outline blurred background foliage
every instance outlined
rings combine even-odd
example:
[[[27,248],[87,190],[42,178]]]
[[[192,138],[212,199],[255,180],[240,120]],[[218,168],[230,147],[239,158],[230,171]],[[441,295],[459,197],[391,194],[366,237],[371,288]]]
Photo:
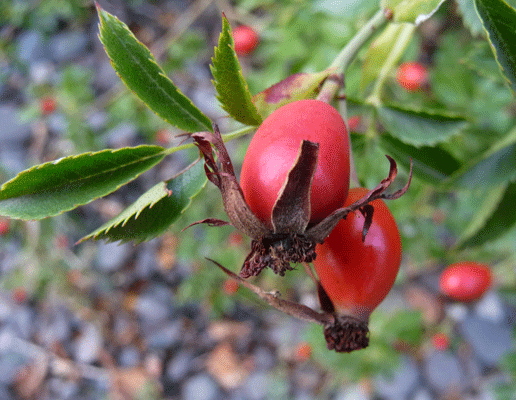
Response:
[[[132,93],[100,66],[105,66],[105,55],[96,35],[97,16],[91,2],[81,0],[1,1],[0,7],[0,82],[5,86],[1,101],[15,104],[23,121],[33,126],[24,167],[70,154],[131,144],[154,143],[167,146],[178,144],[177,132],[146,108]],[[450,335],[453,352],[463,348],[465,340],[447,308],[456,306],[437,292],[438,273],[449,263],[466,259],[489,263],[496,279],[492,290],[504,300],[504,308],[513,319],[516,310],[514,228],[504,230],[503,235],[478,246],[457,247],[471,221],[479,214],[488,218],[484,201],[497,187],[446,188],[415,176],[408,194],[388,204],[399,225],[405,254],[395,288],[388,299],[371,317],[371,346],[366,350],[344,355],[327,352],[320,326],[303,326],[302,338],[312,346],[312,362],[331,377],[324,388],[328,393],[343,382],[357,382],[382,374],[392,374],[400,355],[407,354],[420,359],[428,350],[431,336],[438,331]],[[273,0],[214,1],[210,8],[199,0],[167,8],[164,1],[131,0],[121,6],[114,2],[100,2],[102,6],[118,15],[153,52],[169,76],[210,117],[218,119],[226,132],[240,126],[223,116],[210,85],[209,64],[220,28],[221,7],[233,25],[244,23],[256,27],[262,41],[252,55],[239,60],[253,95],[294,73],[323,71],[378,7],[377,1]],[[516,114],[514,96],[503,79],[476,16],[471,10],[472,1],[446,1],[435,15],[416,30],[399,62],[418,60],[427,66],[430,73],[429,88],[418,92],[406,92],[395,82],[395,68],[390,71],[381,95],[384,103],[416,108],[453,111],[467,118],[468,127],[439,145],[461,163],[478,157],[514,129]],[[137,280],[131,274],[132,266],[108,275],[93,267],[97,244],[90,242],[73,247],[73,243],[93,230],[137,198],[158,179],[167,179],[198,155],[194,149],[175,155],[161,170],[147,174],[107,198],[58,217],[38,222],[11,221],[10,233],[1,238],[0,251],[3,255],[2,289],[10,292],[21,289],[38,305],[57,295],[69,299],[75,309],[98,307],[88,290],[76,290],[87,282],[108,297],[113,292],[133,297]],[[183,271],[169,287],[177,304],[200,304],[213,320],[234,316],[240,304],[260,315],[267,308],[245,289],[227,289],[225,276],[203,258],[207,256],[238,272],[250,243],[231,229],[196,226],[181,233],[182,228],[201,218],[225,218],[219,193],[210,183],[159,243],[156,255],[162,268],[153,279],[159,280],[172,269]],[[346,73],[346,91],[349,101],[348,116],[360,115],[360,127],[351,135],[359,184],[371,188],[387,175],[388,164],[375,111],[365,104],[366,94],[360,86],[368,48],[366,44]],[[62,32],[78,32],[87,39],[82,50],[91,56],[53,62],[46,73],[52,78],[38,76],[17,40],[24,31],[39,32],[46,43]],[[263,288],[278,289],[283,296],[315,306],[316,302],[313,285],[303,270],[296,270],[281,280],[267,270],[255,281]],[[501,398],[513,398],[516,394],[511,386],[516,378],[516,353],[509,353],[494,367],[512,378],[495,385]],[[229,150],[238,171],[250,136],[230,142]],[[47,98],[55,100],[56,111],[49,116],[42,113],[41,100]],[[20,171],[0,163],[0,176],[2,183]],[[189,11],[190,22],[175,30],[182,12]],[[284,363],[277,366],[277,380],[287,380]],[[281,399],[285,385],[279,382],[271,392]],[[38,145],[38,125],[48,136]],[[124,136],[128,125],[137,134]],[[400,174],[406,179],[408,171],[402,165]]]

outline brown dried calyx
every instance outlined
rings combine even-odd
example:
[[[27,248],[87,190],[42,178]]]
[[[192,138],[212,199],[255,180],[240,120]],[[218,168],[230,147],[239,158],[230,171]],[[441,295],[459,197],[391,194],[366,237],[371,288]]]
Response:
[[[204,223],[214,226],[231,225],[252,238],[252,248],[243,265],[240,276],[245,278],[258,275],[264,268],[269,267],[276,273],[283,276],[287,270],[292,270],[291,263],[312,262],[315,258],[315,247],[317,243],[322,243],[339,221],[347,216],[349,212],[359,209],[367,216],[363,231],[366,232],[372,220],[372,214],[366,205],[377,198],[394,199],[405,193],[409,186],[411,174],[407,183],[403,188],[390,195],[384,194],[385,189],[391,184],[397,172],[396,164],[393,159],[387,156],[390,162],[389,176],[360,200],[347,207],[338,209],[316,225],[309,227],[310,213],[310,196],[312,181],[316,170],[319,144],[302,140],[297,158],[289,172],[273,208],[271,218],[272,230],[264,225],[254,214],[246,202],[241,188],[235,175],[232,163],[217,126],[214,124],[214,132],[200,132],[191,134],[205,162],[205,171],[208,179],[218,187],[222,195],[225,210],[230,222],[209,218],[194,223],[189,226]]]
[[[369,333],[367,321],[363,321],[351,316],[340,315],[336,313],[330,300],[323,302],[323,296],[327,296],[325,292],[319,294],[321,304],[322,312],[318,312],[307,306],[287,300],[283,300],[278,292],[266,292],[257,286],[242,278],[215,261],[207,259],[215,264],[231,278],[252,291],[268,304],[276,309],[299,319],[310,322],[316,323],[323,326],[323,331],[327,344],[328,349],[338,352],[349,352],[362,349],[367,347],[369,343]]]

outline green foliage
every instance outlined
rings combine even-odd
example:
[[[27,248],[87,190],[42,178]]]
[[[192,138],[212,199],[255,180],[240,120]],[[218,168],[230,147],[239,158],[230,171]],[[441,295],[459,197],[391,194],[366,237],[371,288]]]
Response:
[[[81,241],[89,239],[106,239],[110,241],[129,241],[133,240],[137,243],[149,240],[165,232],[168,227],[178,219],[181,214],[190,206],[192,198],[198,194],[204,187],[207,181],[202,162],[198,162],[186,171],[174,178],[165,182],[160,182],[143,194],[130,206],[117,216],[109,221],[93,232],[81,239]]]
[[[445,0],[430,0],[432,1],[424,0],[382,0],[379,5],[383,8],[392,9],[394,17],[394,22],[407,22],[419,24],[430,17],[440,6]]]
[[[162,147],[141,145],[133,148],[125,148],[117,150],[104,150],[99,152],[67,157],[61,159],[36,166],[20,173],[13,179],[3,184],[0,188],[0,214],[14,218],[25,219],[39,219],[57,215],[110,193],[132,180],[161,161],[165,155]]]
[[[464,118],[455,114],[440,112],[429,109],[421,110],[414,110],[396,106],[383,106],[378,109],[378,118],[388,132],[405,143],[413,145],[417,147],[425,145],[430,146],[440,143],[447,140],[452,136],[460,133],[466,126],[466,122]]]
[[[494,53],[502,71],[514,90],[516,89],[516,32],[514,28],[516,25],[516,10],[512,7],[502,0],[475,0],[475,5],[478,13],[481,19]]]
[[[99,7],[98,12],[100,20],[100,38],[115,69],[121,78],[131,90],[157,114],[172,125],[189,132],[212,130],[211,122],[174,84],[166,75],[147,48],[141,43],[136,38],[124,23]]]
[[[214,78],[213,83],[218,94],[217,98],[221,104],[223,109],[228,112],[231,117],[238,121],[248,125],[258,125],[262,122],[262,118],[253,102],[246,82],[243,77],[241,68],[236,54],[234,50],[234,42],[230,25],[224,15],[222,21],[222,31],[220,35],[218,46],[215,50],[210,67],[212,74]]]

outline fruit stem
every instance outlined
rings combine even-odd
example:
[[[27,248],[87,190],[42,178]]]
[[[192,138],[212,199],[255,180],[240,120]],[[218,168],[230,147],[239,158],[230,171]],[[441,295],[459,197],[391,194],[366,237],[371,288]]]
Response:
[[[330,65],[328,69],[332,70],[332,75],[339,77],[341,76],[352,61],[363,44],[380,28],[389,20],[392,18],[392,12],[387,9],[381,9],[365,24],[342,50]],[[340,87],[341,83],[338,81],[331,79],[327,79],[323,85],[317,99],[329,103],[332,101]]]
[[[384,63],[380,71],[371,94],[366,100],[366,102],[376,107],[381,106],[381,92],[385,82],[390,72],[398,61],[412,37],[416,25],[407,23],[402,27],[395,44]]]
[[[256,126],[247,126],[242,128],[226,134],[222,135],[223,143],[237,138],[245,135],[251,132],[257,128]],[[177,151],[183,150],[195,147],[195,143],[188,143],[180,146],[172,147],[165,149],[164,153],[167,155],[171,154]]]

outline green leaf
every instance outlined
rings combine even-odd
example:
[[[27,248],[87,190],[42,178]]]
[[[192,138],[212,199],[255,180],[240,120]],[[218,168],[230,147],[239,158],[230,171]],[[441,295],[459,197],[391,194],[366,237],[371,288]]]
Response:
[[[418,25],[432,16],[438,9],[445,0],[381,0],[381,8],[391,9],[393,12],[393,22],[409,22]]]
[[[362,94],[365,94],[373,82],[380,80],[381,85],[388,75],[391,72],[398,62],[413,36],[414,27],[408,24],[389,24],[368,48],[361,70],[360,90]]]
[[[500,66],[502,73],[510,83],[513,90],[516,90],[516,10],[510,6],[503,0],[475,0],[475,5],[484,27],[487,32],[489,41],[496,58]]]
[[[141,196],[130,206],[120,214],[80,240],[95,239],[106,239],[110,241],[128,241],[133,240],[138,243],[149,240],[162,234],[190,206],[192,198],[196,196],[204,187],[207,181],[203,162],[198,162],[183,173],[168,181],[157,184]]]
[[[453,173],[459,169],[460,164],[455,158],[442,148],[436,147],[428,147],[426,146],[418,148],[402,142],[390,135],[381,135],[380,144],[383,149],[400,164],[409,170],[411,158],[413,162],[413,174],[420,179],[429,183],[436,185],[440,184],[443,180],[450,177]]]
[[[424,145],[431,146],[447,140],[454,135],[458,134],[467,124],[466,120],[462,117],[455,114],[425,110],[414,110],[403,108],[396,106],[382,106],[377,109],[380,121],[388,132],[405,143],[419,147]]]
[[[252,97],[242,73],[241,67],[234,49],[234,42],[230,25],[225,16],[222,17],[222,31],[219,38],[218,47],[215,47],[215,51],[210,68],[214,78],[213,83],[217,92],[217,98],[221,104],[222,108],[233,118],[238,121],[248,125],[258,125],[262,122],[262,118],[252,101]]]
[[[166,75],[148,49],[140,42],[136,38],[124,23],[98,6],[97,7],[100,22],[99,27],[101,40],[116,72],[124,82],[146,105],[159,116],[172,125],[189,132],[212,130],[211,120],[201,112],[174,84]]]
[[[510,181],[516,178],[516,128],[502,140],[491,147],[479,160],[475,160],[458,171],[448,184],[452,185],[471,188],[476,187],[486,187],[493,186]]]
[[[475,9],[474,0],[456,0],[458,4],[458,10],[462,16],[463,23],[470,31],[473,36],[477,36],[484,33],[483,25]]]
[[[0,215],[4,215],[14,218],[27,220],[44,218],[57,215],[110,193],[134,179],[161,161],[165,155],[163,147],[155,146],[138,146],[131,148],[124,148],[116,150],[105,150],[94,153],[90,152],[74,156],[67,157],[35,166],[20,173],[11,180],[3,184],[0,188]]]
[[[514,227],[516,220],[516,207],[513,206],[516,204],[516,183],[511,183],[500,188],[492,189],[473,219],[465,230],[463,236],[459,239],[457,247],[461,248],[479,246],[487,242],[497,239]]]
[[[327,78],[331,71],[330,69],[316,73],[298,73],[290,76],[254,96],[253,100],[260,113],[264,118],[280,107],[289,103],[296,101],[315,97],[315,95],[322,82]]]

